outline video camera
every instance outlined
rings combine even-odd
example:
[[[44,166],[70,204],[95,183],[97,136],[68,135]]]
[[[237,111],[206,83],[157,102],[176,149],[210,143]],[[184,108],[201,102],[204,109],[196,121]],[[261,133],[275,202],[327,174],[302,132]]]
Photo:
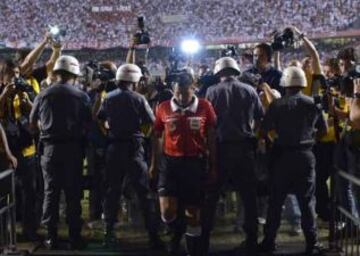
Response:
[[[18,91],[30,93],[34,92],[33,91],[33,90],[32,86],[29,85],[26,81],[26,80],[21,77],[16,77],[14,80],[15,89]]]
[[[280,51],[284,49],[294,47],[295,40],[294,31],[290,28],[286,28],[281,32],[275,31],[274,34],[273,41],[271,45],[272,49],[275,51]]]
[[[88,85],[93,81],[97,79],[101,80],[101,84],[97,89],[98,91],[102,91],[104,90],[108,92],[116,88],[115,81],[115,75],[113,71],[107,68],[96,62],[92,61],[91,61],[87,64],[86,64],[83,70],[83,76],[82,83],[86,85]]]
[[[166,77],[165,81],[168,86],[172,86],[170,85],[175,81],[177,76],[181,71],[180,69],[179,71],[179,65],[181,62],[185,62],[186,60],[185,56],[183,56],[178,48],[172,48],[171,53],[170,53],[168,58],[170,65],[167,69],[166,72]]]
[[[227,46],[227,48],[222,50],[221,53],[221,57],[235,57],[237,56],[237,52],[234,46]]]
[[[144,44],[148,44],[151,42],[149,33],[145,30],[145,19],[143,16],[139,16],[137,19],[138,25],[139,30],[140,28],[140,32],[139,32],[134,35],[135,43],[138,45]]]
[[[243,72],[240,77],[239,80],[244,83],[249,84],[256,88],[263,82],[262,76],[260,74],[256,73],[256,74],[249,72]]]

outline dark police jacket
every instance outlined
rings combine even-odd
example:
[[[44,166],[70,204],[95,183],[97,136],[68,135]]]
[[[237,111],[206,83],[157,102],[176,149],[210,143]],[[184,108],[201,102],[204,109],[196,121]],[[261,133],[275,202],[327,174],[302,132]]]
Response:
[[[212,104],[218,117],[217,122],[217,136],[220,143],[225,142],[240,142],[244,140],[255,138],[254,127],[256,121],[260,121],[263,116],[263,108],[256,90],[251,86],[240,82],[234,78],[228,78],[227,80],[209,88],[207,92],[206,97]]]
[[[327,131],[327,124],[320,106],[315,104],[312,98],[304,95],[301,91],[299,93],[289,96],[285,96],[271,103],[267,112],[263,120],[262,126],[263,130],[267,132],[273,130],[277,133],[277,138],[275,141],[275,145],[282,147],[289,147],[310,146],[315,143],[315,133],[317,130],[322,131]]]
[[[90,100],[86,93],[83,92],[69,84],[63,84],[57,83],[43,91],[36,97],[34,103],[30,116],[30,123],[36,124],[39,119],[40,123],[40,138],[42,141],[55,142],[62,142],[81,141],[84,137],[87,128],[91,121]]]
[[[109,125],[109,132],[108,136],[110,140],[118,141],[125,140],[129,140],[143,137],[143,133],[141,131],[141,126],[144,124],[153,124],[155,117],[145,97],[138,93],[127,89],[116,89],[108,94],[104,100],[98,113],[98,117],[100,120],[107,121]]]

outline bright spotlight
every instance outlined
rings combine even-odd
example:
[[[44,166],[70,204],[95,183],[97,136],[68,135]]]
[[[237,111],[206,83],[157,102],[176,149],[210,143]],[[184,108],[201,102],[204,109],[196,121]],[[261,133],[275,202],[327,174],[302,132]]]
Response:
[[[197,40],[191,39],[186,40],[182,41],[181,45],[181,49],[184,53],[189,54],[193,54],[197,53],[200,49],[201,48],[200,44]]]
[[[52,34],[54,36],[58,35],[60,32],[60,30],[58,26],[49,26],[49,30],[50,34]]]

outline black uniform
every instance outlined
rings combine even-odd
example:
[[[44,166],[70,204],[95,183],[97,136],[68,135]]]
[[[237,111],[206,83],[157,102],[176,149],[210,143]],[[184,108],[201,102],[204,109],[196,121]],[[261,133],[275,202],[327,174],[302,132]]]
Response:
[[[61,190],[64,190],[67,204],[67,221],[69,225],[70,238],[77,239],[80,235],[82,223],[81,216],[81,181],[83,161],[83,143],[84,133],[91,119],[90,105],[90,101],[87,95],[69,84],[54,84],[53,86],[43,91],[36,97],[30,117],[30,123],[36,124],[40,120],[41,165],[43,173],[45,186],[45,191],[43,219],[43,223],[48,226],[48,231],[55,234],[59,216],[59,200]]]
[[[109,142],[106,155],[105,183],[107,189],[105,197],[104,208],[106,227],[108,231],[111,231],[117,219],[118,201],[122,191],[122,185],[125,178],[130,182],[136,192],[145,217],[145,223],[150,235],[155,235],[158,229],[156,222],[157,218],[155,208],[148,196],[149,191],[148,182],[147,165],[144,157],[143,136],[141,129],[141,124],[153,124],[155,118],[151,109],[145,98],[141,95],[126,88],[122,88],[113,91],[107,95],[98,113],[98,118],[108,122],[109,126],[108,136]]]
[[[219,192],[224,183],[230,182],[233,187],[241,193],[244,204],[245,214],[244,229],[247,235],[247,246],[255,245],[257,238],[257,216],[256,193],[255,158],[256,141],[254,131],[255,123],[259,121],[263,116],[263,109],[259,98],[254,88],[249,85],[240,82],[234,78],[228,78],[227,80],[209,88],[206,97],[212,103],[218,118],[216,132],[217,130],[219,161],[219,186],[215,194],[207,194],[210,199],[208,203],[214,206],[219,197]],[[210,216],[203,216],[205,225],[203,228],[205,229],[204,233],[208,232],[211,228],[214,209],[210,209],[204,210],[204,214]]]
[[[274,143],[271,167],[271,184],[267,222],[265,228],[265,233],[264,244],[273,245],[275,240],[276,234],[280,224],[282,207],[287,194],[294,193],[298,200],[300,209],[302,214],[301,218],[302,226],[306,240],[307,246],[311,248],[317,241],[317,236],[315,218],[315,200],[314,196],[315,188],[315,159],[312,149],[315,142],[315,130],[326,131],[327,125],[324,117],[320,108],[314,103],[313,99],[299,92],[290,96],[286,96],[274,102],[270,105],[263,122],[263,129],[266,131],[274,130],[278,136]]]

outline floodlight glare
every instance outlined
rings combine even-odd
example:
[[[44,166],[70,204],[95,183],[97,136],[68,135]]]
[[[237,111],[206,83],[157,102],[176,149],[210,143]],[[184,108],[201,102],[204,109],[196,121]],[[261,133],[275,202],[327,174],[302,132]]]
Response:
[[[200,49],[200,44],[197,40],[191,39],[186,40],[182,41],[181,45],[181,49],[184,53],[189,54],[193,54],[197,53]]]
[[[59,34],[60,32],[60,30],[58,26],[49,26],[50,28],[50,30],[49,30],[51,34],[55,36]]]

